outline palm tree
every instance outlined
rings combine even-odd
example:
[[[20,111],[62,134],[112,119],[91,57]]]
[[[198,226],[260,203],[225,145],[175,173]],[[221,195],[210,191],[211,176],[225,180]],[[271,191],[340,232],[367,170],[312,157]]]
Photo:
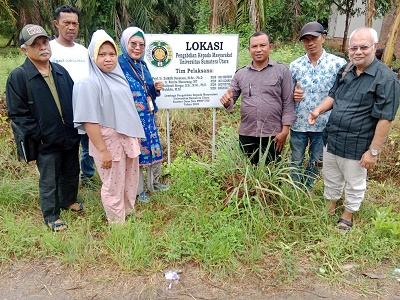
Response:
[[[0,0],[0,17],[1,21],[0,24],[2,28],[4,25],[12,23],[10,24],[13,26],[15,26],[16,22],[15,13],[14,11],[8,2],[8,0]],[[15,34],[14,35],[13,33],[11,37],[6,45],[6,47],[9,46],[14,38]]]
[[[35,24],[39,24],[48,29],[49,27],[45,20],[43,12],[42,1],[38,0],[15,0],[11,3],[6,0],[0,0],[0,6],[2,9],[0,15],[5,18],[8,26],[1,31],[11,33],[11,37],[6,46],[14,45],[18,45],[18,32],[22,29],[24,25],[31,23]],[[11,27],[9,22],[11,21]]]
[[[219,31],[220,27],[224,26],[229,25],[235,24],[238,13],[238,4],[236,0],[209,0],[209,4],[212,9],[212,14],[210,17],[210,21],[209,26],[213,34]]]
[[[0,9],[1,13],[0,14],[3,20],[7,18],[9,20],[14,24],[15,24],[16,20],[14,16],[14,12],[12,8],[8,2],[8,0],[0,0]]]

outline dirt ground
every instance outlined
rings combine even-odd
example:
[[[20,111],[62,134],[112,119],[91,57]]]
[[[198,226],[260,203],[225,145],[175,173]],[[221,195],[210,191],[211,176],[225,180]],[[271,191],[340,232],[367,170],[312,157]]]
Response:
[[[123,274],[117,270],[107,270],[89,269],[82,272],[78,272],[59,263],[56,263],[49,259],[44,259],[30,262],[20,262],[13,265],[3,266],[0,276],[0,299],[4,300],[27,299],[33,300],[60,299],[80,299],[103,300],[116,299],[120,300],[137,299],[196,299],[207,300],[216,299],[253,300],[270,299],[274,300],[289,299],[297,300],[302,299],[314,300],[319,299],[377,299],[400,300],[400,282],[390,277],[376,279],[354,272],[346,275],[351,284],[345,286],[333,285],[321,280],[315,275],[310,274],[302,276],[289,284],[279,286],[254,278],[244,278],[240,281],[226,281],[222,282],[211,278],[196,267],[188,265],[181,269],[180,280],[172,282],[172,288],[168,289],[171,281],[166,279],[163,272],[149,275],[131,275]],[[379,271],[371,270],[375,275],[379,275]],[[368,285],[368,293],[364,290]]]

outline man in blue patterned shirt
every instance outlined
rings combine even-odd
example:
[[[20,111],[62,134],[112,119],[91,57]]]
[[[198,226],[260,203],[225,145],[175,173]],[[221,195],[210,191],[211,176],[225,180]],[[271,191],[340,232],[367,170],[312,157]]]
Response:
[[[323,138],[322,133],[330,114],[325,114],[319,118],[314,127],[308,124],[307,119],[309,112],[322,102],[335,82],[336,75],[340,68],[346,64],[346,60],[335,55],[327,53],[323,48],[326,36],[323,26],[317,22],[310,22],[303,27],[300,33],[300,41],[302,42],[307,53],[290,64],[289,68],[292,74],[293,83],[295,87],[294,91],[295,113],[297,118],[291,126],[290,137],[292,178],[295,182],[304,184],[308,189],[312,188],[315,180],[322,168]],[[309,159],[305,169],[303,167],[307,146]]]

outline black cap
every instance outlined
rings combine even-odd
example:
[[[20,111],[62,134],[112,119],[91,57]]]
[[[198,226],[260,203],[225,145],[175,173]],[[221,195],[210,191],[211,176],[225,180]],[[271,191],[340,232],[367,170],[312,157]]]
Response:
[[[323,27],[320,23],[316,22],[310,22],[305,25],[304,25],[302,29],[301,29],[299,41],[300,40],[302,40],[306,34],[307,35],[318,36],[322,34],[325,34],[325,31]]]

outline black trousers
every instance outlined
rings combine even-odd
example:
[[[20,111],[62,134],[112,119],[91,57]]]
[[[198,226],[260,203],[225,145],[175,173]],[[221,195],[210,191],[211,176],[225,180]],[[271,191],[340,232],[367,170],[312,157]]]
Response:
[[[50,153],[41,153],[39,148],[39,154],[36,163],[40,174],[39,181],[40,206],[45,223],[54,222],[60,218],[60,208],[66,208],[77,201],[77,197],[79,181],[79,174],[80,170],[79,165],[79,143],[77,146],[72,149],[56,150]]]
[[[245,136],[239,135],[239,142],[242,149],[245,154],[249,157],[252,164],[258,164],[260,158],[267,150],[268,152],[265,163],[267,164],[270,162],[275,161],[278,156],[279,158],[280,152],[276,150],[276,142],[273,142],[274,136],[266,137],[261,137]],[[259,152],[261,147],[261,153]]]

